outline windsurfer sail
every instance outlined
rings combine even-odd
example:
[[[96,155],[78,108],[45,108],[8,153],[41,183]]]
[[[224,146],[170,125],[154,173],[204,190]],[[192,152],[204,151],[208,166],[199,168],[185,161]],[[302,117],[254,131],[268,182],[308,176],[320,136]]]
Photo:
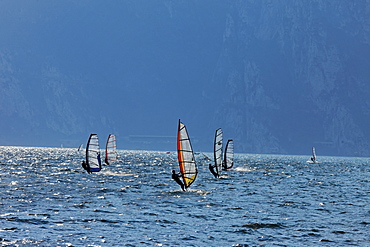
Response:
[[[110,134],[107,139],[106,145],[105,162],[108,166],[111,162],[113,162],[117,160],[116,141],[116,136],[112,134]]]
[[[215,177],[219,177],[222,169],[222,165],[223,147],[223,133],[221,128],[220,128],[215,131],[214,147],[214,162],[215,162],[213,166],[209,165],[209,168],[211,172]]]
[[[185,191],[193,182],[194,182],[197,176],[198,171],[195,160],[193,151],[186,127],[179,119],[178,129],[177,144],[178,159],[180,170],[180,177],[182,178]]]
[[[229,139],[226,145],[225,150],[223,164],[223,169],[226,170],[232,168],[234,163],[234,144],[233,140]]]
[[[311,161],[315,163],[316,161],[316,156],[315,147],[312,147],[312,154]]]
[[[82,165],[84,166],[84,162],[85,163],[85,167],[84,168],[88,173],[95,172],[99,172],[101,169],[101,165],[100,150],[98,136],[97,134],[91,134],[88,140],[86,148],[86,164],[84,161]]]

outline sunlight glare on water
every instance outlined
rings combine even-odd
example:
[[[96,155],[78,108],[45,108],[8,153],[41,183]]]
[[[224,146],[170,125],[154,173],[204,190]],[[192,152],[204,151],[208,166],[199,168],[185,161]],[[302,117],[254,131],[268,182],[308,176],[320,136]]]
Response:
[[[118,161],[104,168],[100,173],[88,174],[80,167],[85,154],[74,149],[53,148],[0,147],[0,208],[0,239],[2,246],[179,246],[325,246],[370,246],[369,158],[319,157],[319,163],[308,163],[309,156],[236,154],[234,168],[223,173],[219,179],[215,179],[208,170],[208,163],[201,154],[196,158],[200,174],[188,191],[183,192],[171,178],[171,169],[178,169],[176,152],[120,151]]]

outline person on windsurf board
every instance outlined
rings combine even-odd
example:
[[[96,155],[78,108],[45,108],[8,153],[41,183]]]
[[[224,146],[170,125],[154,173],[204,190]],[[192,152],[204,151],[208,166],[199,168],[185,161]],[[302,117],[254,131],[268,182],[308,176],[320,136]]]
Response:
[[[174,170],[172,170],[172,179],[176,181],[181,187],[184,192],[185,190],[185,186],[181,180],[180,181],[180,177],[183,177],[179,174],[176,174],[176,171]]]
[[[209,164],[209,168],[210,172],[214,175],[215,178],[218,178],[220,176],[215,172],[214,167],[215,169],[215,165]]]
[[[91,173],[88,167],[87,166],[86,162],[84,160],[82,163],[82,166],[84,169],[85,170],[90,174]]]
[[[311,160],[314,164],[315,163],[317,162],[316,157],[315,147],[312,147],[312,155]]]

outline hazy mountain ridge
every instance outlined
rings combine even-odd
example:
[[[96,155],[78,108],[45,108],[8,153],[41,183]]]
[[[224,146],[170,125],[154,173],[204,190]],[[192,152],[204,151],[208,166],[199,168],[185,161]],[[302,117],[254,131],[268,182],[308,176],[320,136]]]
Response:
[[[3,4],[0,26],[7,35],[0,37],[0,112],[2,131],[0,145],[55,145],[78,146],[92,131],[103,135],[114,132],[126,140],[130,135],[175,136],[177,119],[181,118],[188,126],[191,136],[198,141],[194,149],[211,151],[214,131],[217,127],[223,127],[225,139],[234,138],[236,152],[267,153],[309,154],[311,146],[316,146],[318,154],[351,155],[369,155],[370,93],[369,75],[370,60],[370,0],[352,2],[342,1],[250,1],[160,1],[150,2],[130,1],[103,5],[93,1],[44,2],[34,5]],[[175,149],[175,145],[151,145],[159,149]],[[131,148],[130,144],[121,142],[122,148]],[[140,148],[140,143],[135,143],[135,148]]]

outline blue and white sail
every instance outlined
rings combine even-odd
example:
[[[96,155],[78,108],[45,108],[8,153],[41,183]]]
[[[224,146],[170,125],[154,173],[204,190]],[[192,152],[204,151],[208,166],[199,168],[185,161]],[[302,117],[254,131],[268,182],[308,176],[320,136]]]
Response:
[[[99,172],[102,168],[101,164],[101,160],[99,142],[98,135],[96,134],[91,134],[87,143],[86,150],[86,161],[87,171],[90,172]]]

